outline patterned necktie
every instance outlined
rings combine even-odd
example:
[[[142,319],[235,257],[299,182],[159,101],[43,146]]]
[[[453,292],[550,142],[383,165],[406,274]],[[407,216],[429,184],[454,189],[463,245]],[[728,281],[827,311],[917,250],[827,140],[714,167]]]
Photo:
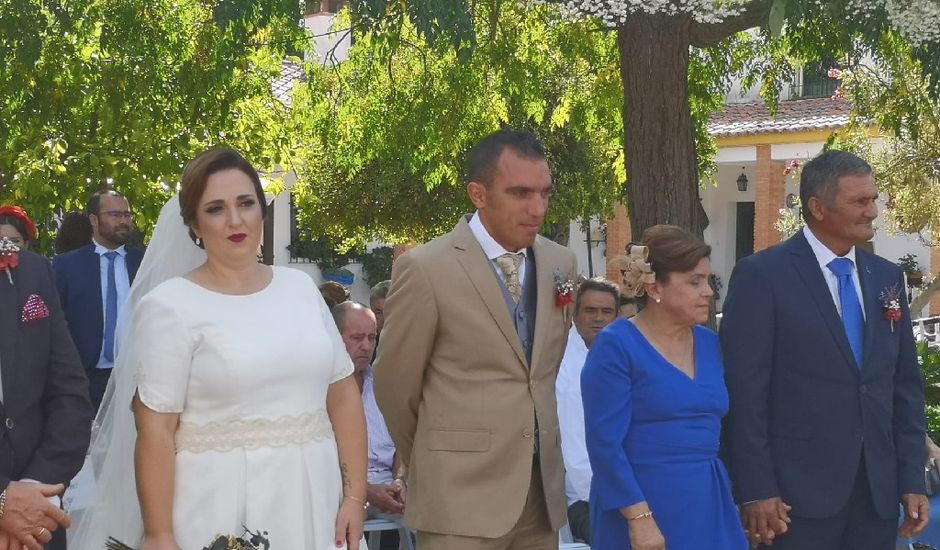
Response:
[[[521,283],[519,279],[519,269],[524,259],[524,253],[506,253],[496,258],[496,262],[502,271],[507,289],[516,303],[520,301],[522,293]]]
[[[838,278],[839,301],[841,305],[842,319],[849,343],[857,362],[858,367],[861,368],[863,359],[864,325],[863,313],[859,298],[854,284],[852,274],[855,268],[852,260],[845,258],[835,258],[827,266]]]
[[[116,251],[110,251],[104,254],[108,261],[107,278],[107,286],[105,308],[105,327],[103,347],[103,358],[109,362],[114,362],[114,337],[116,325],[117,311],[117,295],[115,271],[115,260],[118,254]]]

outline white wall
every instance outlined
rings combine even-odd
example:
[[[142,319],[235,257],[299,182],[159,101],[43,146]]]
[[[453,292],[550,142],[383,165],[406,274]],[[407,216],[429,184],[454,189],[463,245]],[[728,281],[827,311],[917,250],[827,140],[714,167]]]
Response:
[[[331,64],[338,63],[346,59],[351,45],[351,34],[344,29],[332,29],[335,15],[327,13],[319,13],[306,16],[303,21],[303,26],[309,30],[313,36],[313,48],[307,55],[307,61],[317,60],[323,64]]]

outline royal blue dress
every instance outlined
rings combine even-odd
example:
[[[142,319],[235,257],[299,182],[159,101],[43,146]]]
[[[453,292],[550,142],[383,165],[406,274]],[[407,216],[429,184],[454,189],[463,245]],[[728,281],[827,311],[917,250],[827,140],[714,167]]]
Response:
[[[718,455],[721,420],[728,410],[729,405],[718,338],[712,330],[697,326],[693,329],[696,371],[694,380],[664,359],[630,320],[618,320],[601,332],[591,347],[581,378],[586,430],[586,444],[593,472],[590,502],[594,550],[622,550],[631,548],[627,521],[618,509],[644,501],[648,503],[669,550],[746,550],[748,546],[739,515],[732,498],[729,476]]]

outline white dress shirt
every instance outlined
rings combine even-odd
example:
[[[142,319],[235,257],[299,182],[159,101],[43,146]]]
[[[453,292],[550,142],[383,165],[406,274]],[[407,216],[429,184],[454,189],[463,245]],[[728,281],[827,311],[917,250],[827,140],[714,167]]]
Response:
[[[505,285],[505,279],[502,270],[497,264],[495,260],[504,254],[510,253],[492,237],[483,224],[479,216],[479,212],[475,212],[468,224],[474,236],[481,246],[485,255],[490,261],[496,272]],[[525,272],[528,261],[528,256],[525,249],[517,252],[524,254],[526,261],[521,262],[518,270],[518,274],[520,285],[525,281]]]
[[[394,458],[396,450],[383,416],[377,404],[375,396],[373,375],[371,365],[364,372],[362,398],[367,427],[368,445],[368,463],[367,480],[369,484],[387,484],[392,482],[394,478]]]
[[[556,381],[556,394],[558,418],[561,435],[561,448],[566,471],[565,478],[565,487],[568,506],[580,500],[589,501],[592,472],[586,448],[584,416],[581,392],[580,376],[589,350],[573,324],[568,335],[567,344]]]
[[[838,278],[827,266],[833,260],[839,257],[832,251],[816,238],[808,226],[804,226],[803,231],[804,235],[813,251],[824,277],[840,317],[842,313],[842,308],[839,295]],[[860,282],[856,260],[856,251],[854,246],[842,257],[849,259],[853,266],[852,277],[859,302],[862,306],[863,319],[865,314],[864,302]]]
[[[130,283],[126,261],[126,247],[122,245],[113,251],[118,253],[114,260],[115,278],[117,297],[117,311],[119,316],[129,292]],[[106,326],[107,321],[105,318],[107,314],[106,304],[107,300],[108,268],[109,261],[104,255],[111,250],[93,240],[95,247],[95,253],[99,255],[102,307],[103,318]],[[109,369],[114,367],[113,362],[104,359],[104,345],[102,349],[96,368],[101,369]]]

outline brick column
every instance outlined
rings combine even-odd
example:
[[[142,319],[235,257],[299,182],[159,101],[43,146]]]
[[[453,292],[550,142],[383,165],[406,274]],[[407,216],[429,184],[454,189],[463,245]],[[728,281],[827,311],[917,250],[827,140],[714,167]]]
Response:
[[[607,221],[606,252],[606,256],[608,259],[625,253],[625,246],[632,241],[632,235],[630,221],[627,214],[627,209],[623,203],[617,202],[614,207],[614,216]],[[606,276],[611,281],[619,282],[620,278],[620,274],[616,268],[609,267]]]
[[[936,246],[932,246],[930,249],[930,262],[925,274],[925,279],[928,277],[935,277],[940,276],[940,247]],[[938,293],[930,300],[928,310],[928,315],[933,316],[940,314],[940,293]]]
[[[754,251],[757,252],[780,242],[781,238],[774,226],[780,215],[779,210],[785,207],[785,177],[783,173],[785,167],[783,162],[771,160],[771,145],[758,145],[756,149],[757,163],[756,172],[754,238]]]

